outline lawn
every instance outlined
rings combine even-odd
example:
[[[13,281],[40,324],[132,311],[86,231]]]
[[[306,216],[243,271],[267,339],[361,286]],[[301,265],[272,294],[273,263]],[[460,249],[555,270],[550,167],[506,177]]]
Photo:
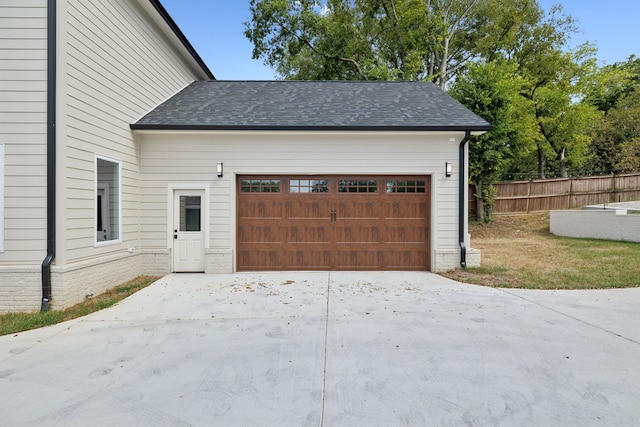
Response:
[[[539,289],[586,289],[631,287],[640,286],[640,243],[568,238],[552,235],[549,231],[549,213],[540,213],[520,216],[500,216],[490,224],[470,224],[471,246],[481,250],[482,260],[481,267],[453,271],[442,275],[466,283],[498,287],[513,287]]]
[[[111,306],[156,281],[160,277],[148,276],[141,276],[129,282],[125,283],[99,295],[64,310],[53,310],[43,313],[36,312],[30,313],[8,313],[0,315],[0,335],[5,335],[19,332],[42,327],[77,318]]]

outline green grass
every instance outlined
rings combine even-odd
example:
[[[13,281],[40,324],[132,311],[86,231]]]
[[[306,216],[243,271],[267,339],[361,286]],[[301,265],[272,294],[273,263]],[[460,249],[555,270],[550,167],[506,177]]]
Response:
[[[94,312],[110,307],[136,292],[148,286],[152,283],[159,279],[159,277],[145,276],[141,276],[131,281],[116,287],[88,300],[63,310],[53,310],[43,313],[38,312],[24,313],[9,313],[0,315],[0,335],[12,334],[55,324],[87,315]]]

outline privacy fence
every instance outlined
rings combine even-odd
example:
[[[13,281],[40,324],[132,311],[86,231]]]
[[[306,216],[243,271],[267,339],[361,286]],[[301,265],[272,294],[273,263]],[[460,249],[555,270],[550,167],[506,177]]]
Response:
[[[554,210],[571,209],[593,204],[613,203],[640,200],[640,174],[628,174],[591,177],[565,178],[542,180],[520,181],[509,181],[496,184],[497,192],[494,208],[494,214],[523,214],[535,212]],[[474,218],[476,214],[475,188],[472,184],[469,189],[469,209],[470,217]]]

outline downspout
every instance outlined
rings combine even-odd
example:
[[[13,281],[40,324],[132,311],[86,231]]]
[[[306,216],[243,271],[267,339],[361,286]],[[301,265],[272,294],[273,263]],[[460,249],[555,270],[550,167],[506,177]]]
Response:
[[[459,234],[460,256],[460,262],[461,268],[466,269],[466,254],[467,250],[465,242],[465,215],[467,215],[465,208],[466,197],[468,184],[465,179],[465,171],[466,167],[465,158],[465,145],[469,140],[471,135],[470,131],[466,131],[465,136],[460,143],[459,150]]]
[[[51,277],[51,265],[55,259],[56,233],[55,201],[56,195],[56,54],[56,45],[57,41],[56,32],[56,0],[48,0],[47,15],[47,254],[42,264],[42,295],[41,312],[48,312],[52,294]]]

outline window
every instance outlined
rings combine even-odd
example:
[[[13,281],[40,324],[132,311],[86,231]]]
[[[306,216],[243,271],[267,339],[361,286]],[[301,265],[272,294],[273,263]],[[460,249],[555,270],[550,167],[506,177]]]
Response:
[[[328,180],[320,180],[298,179],[290,179],[290,193],[324,193],[328,192]]]
[[[387,193],[426,193],[426,182],[423,180],[387,180]]]
[[[277,193],[281,192],[280,191],[281,181],[278,179],[243,179],[241,182],[241,192]]]
[[[359,193],[376,193],[378,184],[377,185],[377,180],[353,180],[350,179],[346,180],[340,180],[338,192]]]
[[[201,231],[201,196],[180,196],[180,220],[179,231]]]
[[[4,190],[4,174],[5,176],[4,167],[4,145],[0,143],[0,252],[4,252]]]
[[[95,190],[96,204],[95,217],[96,243],[116,243],[121,242],[121,162],[103,157],[96,156],[96,183]]]

